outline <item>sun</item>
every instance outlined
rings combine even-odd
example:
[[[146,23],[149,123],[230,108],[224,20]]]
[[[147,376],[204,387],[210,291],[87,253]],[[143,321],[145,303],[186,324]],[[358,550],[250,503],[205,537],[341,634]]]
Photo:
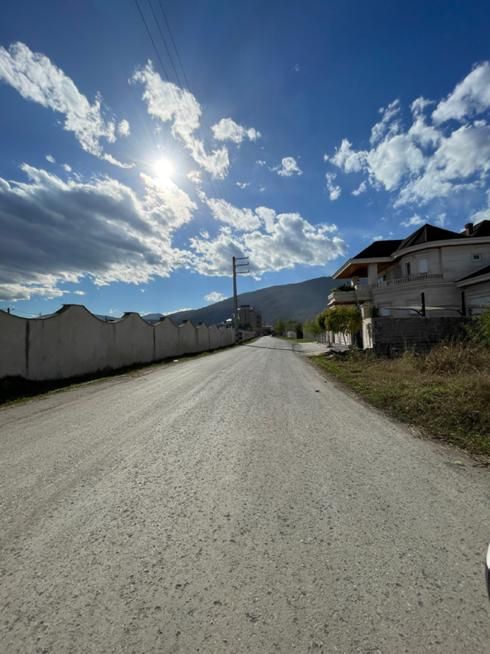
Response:
[[[161,184],[166,184],[172,181],[172,177],[175,172],[175,168],[172,162],[168,159],[164,158],[160,158],[154,162],[153,167],[153,171],[155,179]]]

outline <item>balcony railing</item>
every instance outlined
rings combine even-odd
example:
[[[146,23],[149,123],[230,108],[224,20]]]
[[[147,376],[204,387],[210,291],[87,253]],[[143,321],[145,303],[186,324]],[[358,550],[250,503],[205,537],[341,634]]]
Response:
[[[353,287],[349,290],[339,289],[333,289],[328,296],[328,300],[329,304],[348,304],[350,303],[355,304],[359,302],[366,301],[371,298],[371,289],[366,285],[358,285],[357,287]]]
[[[432,280],[443,279],[443,274],[439,273],[418,273],[394,279],[388,280],[380,280],[376,283],[377,288],[390,287],[402,285],[407,284],[414,282],[422,282],[426,280]]]

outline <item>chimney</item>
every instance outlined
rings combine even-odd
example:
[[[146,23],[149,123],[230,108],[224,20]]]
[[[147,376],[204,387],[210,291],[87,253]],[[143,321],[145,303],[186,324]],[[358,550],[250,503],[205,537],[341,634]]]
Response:
[[[471,236],[473,233],[474,228],[473,223],[472,224],[471,222],[464,225],[464,232],[466,236]]]

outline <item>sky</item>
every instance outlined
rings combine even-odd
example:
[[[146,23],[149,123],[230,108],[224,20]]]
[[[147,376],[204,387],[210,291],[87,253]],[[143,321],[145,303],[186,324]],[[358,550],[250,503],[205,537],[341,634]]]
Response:
[[[316,0],[52,0],[3,0],[0,34],[0,307],[27,316],[51,313],[66,303],[81,303],[97,314],[120,315],[126,311],[169,313],[186,308],[197,308],[231,295],[231,256],[248,256],[250,273],[239,278],[240,292],[332,274],[345,259],[379,238],[403,238],[425,222],[460,231],[466,222],[490,218],[490,6],[488,2],[443,0],[382,1]]]

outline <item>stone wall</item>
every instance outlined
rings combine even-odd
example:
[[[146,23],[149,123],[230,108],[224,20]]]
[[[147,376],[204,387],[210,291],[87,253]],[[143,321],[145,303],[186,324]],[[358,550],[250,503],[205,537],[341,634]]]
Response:
[[[190,322],[177,326],[168,318],[154,325],[143,320],[137,313],[127,313],[120,320],[104,321],[93,315],[83,305],[64,305],[59,311],[48,317],[27,319],[0,311],[0,379],[15,377],[38,381],[65,379],[115,370],[129,366],[153,362],[184,355],[213,350],[232,345],[235,341],[233,328],[200,325],[196,327]],[[246,339],[254,335],[247,334]]]

